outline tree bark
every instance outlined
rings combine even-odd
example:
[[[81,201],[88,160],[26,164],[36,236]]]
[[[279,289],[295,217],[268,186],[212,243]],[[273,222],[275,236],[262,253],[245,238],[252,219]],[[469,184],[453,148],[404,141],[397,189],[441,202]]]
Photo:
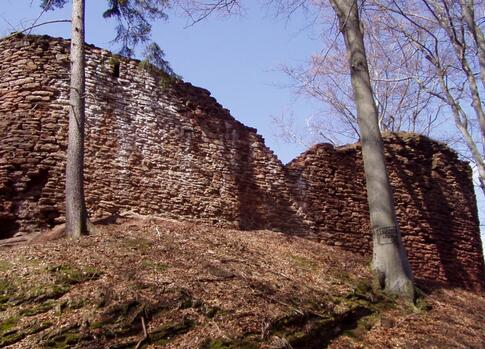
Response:
[[[464,20],[469,30],[473,37],[476,44],[480,70],[480,75],[482,83],[485,88],[485,36],[480,27],[477,25],[474,13],[474,0],[460,0]]]
[[[383,143],[378,124],[378,115],[372,92],[361,24],[356,0],[330,0],[331,4],[339,19],[340,29],[344,36],[346,48],[349,58],[351,79],[357,111],[361,140],[371,226],[373,234],[373,256],[372,267],[380,287],[391,293],[413,299],[414,293],[412,274],[402,242],[395,212],[392,192],[385,164],[384,150]]]
[[[84,135],[85,113],[85,56],[84,52],[85,32],[84,26],[85,18],[85,0],[73,0],[72,5],[72,25],[71,48],[70,102],[69,123],[66,174],[66,233],[68,237],[76,239],[82,235],[87,234],[88,228],[87,213],[85,204],[84,189],[83,183],[84,179]]]

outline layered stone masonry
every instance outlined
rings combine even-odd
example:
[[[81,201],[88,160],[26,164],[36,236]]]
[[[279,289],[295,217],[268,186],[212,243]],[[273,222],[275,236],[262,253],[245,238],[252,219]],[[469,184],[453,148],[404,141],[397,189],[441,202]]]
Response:
[[[386,162],[393,190],[398,221],[410,262],[417,278],[444,280],[452,284],[472,287],[483,284],[484,276],[483,253],[481,245],[476,203],[473,186],[471,169],[467,163],[459,160],[456,153],[444,145],[422,136],[402,133],[385,135]],[[288,164],[289,177],[294,184],[292,194],[307,213],[306,219],[316,235],[328,244],[336,245],[348,250],[371,255],[372,242],[360,145],[353,145],[336,148],[330,145],[316,145]]]
[[[90,216],[102,217],[128,211],[201,221],[244,229],[274,229],[308,236],[360,253],[370,253],[370,234],[362,162],[358,145],[336,148],[329,145],[317,145],[286,166],[265,146],[263,138],[253,129],[242,125],[205,90],[180,81],[170,82],[163,75],[150,73],[137,61],[118,57],[105,50],[87,46],[86,198]],[[69,46],[66,40],[46,37],[14,36],[0,42],[0,238],[27,234],[51,227],[64,221],[64,179],[69,87]],[[483,253],[480,242],[477,213],[469,166],[445,146],[416,135],[391,135],[386,138],[387,155],[401,228],[414,272],[420,278],[444,281],[460,286],[477,287],[484,279]]]

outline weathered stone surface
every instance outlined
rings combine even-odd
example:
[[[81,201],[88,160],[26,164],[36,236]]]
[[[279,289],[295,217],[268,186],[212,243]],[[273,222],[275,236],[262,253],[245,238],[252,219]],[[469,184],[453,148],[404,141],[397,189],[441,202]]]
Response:
[[[422,136],[411,134],[385,135],[386,160],[393,189],[398,219],[410,262],[416,277],[420,278],[446,281],[452,284],[470,287],[483,284],[484,276],[483,253],[481,245],[476,203],[471,176],[471,169],[467,163],[459,160],[455,152],[444,145]],[[334,244],[351,251],[371,255],[371,236],[361,150],[358,144],[336,148],[329,145],[317,145],[288,164],[288,172],[293,184],[292,197],[304,206],[313,231],[327,244]]]
[[[88,46],[87,55],[86,196],[90,215],[97,217],[129,211],[195,220],[246,229],[268,228],[301,234],[360,253],[370,253],[370,238],[367,205],[360,150],[357,145],[338,148],[327,145],[315,146],[286,166],[280,162],[254,129],[242,125],[205,90],[182,82],[169,85],[140,68],[137,61],[116,57],[104,50]],[[24,235],[62,223],[64,219],[64,180],[69,84],[69,43],[61,39],[16,36],[0,41],[0,202],[0,238]],[[480,242],[477,213],[469,166],[444,145],[416,135],[386,136],[387,158],[395,191],[397,211],[413,270],[418,277],[442,281],[465,287],[478,287],[484,278],[483,254]],[[119,77],[113,67],[119,63]]]

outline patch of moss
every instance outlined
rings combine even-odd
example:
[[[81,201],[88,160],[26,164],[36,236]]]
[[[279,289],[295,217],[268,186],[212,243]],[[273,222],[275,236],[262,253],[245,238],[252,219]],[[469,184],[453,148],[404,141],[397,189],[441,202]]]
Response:
[[[291,255],[290,257],[293,262],[299,267],[303,269],[310,270],[315,270],[317,265],[314,261],[305,257],[297,255]]]
[[[96,329],[103,328],[105,324],[103,322],[99,321],[95,321],[90,324],[90,328],[92,329]]]
[[[33,266],[39,266],[41,265],[43,261],[40,259],[29,256],[30,257],[22,257],[18,259],[19,263],[25,264]]]
[[[74,268],[70,266],[66,265],[59,265],[48,268],[50,269],[47,269],[57,277],[57,283],[66,284],[70,285],[98,279],[102,274],[102,273],[91,267],[85,267],[81,269]]]
[[[47,272],[52,274],[56,280],[52,283],[41,283],[33,285],[26,284],[21,280],[6,280],[0,281],[0,310],[26,303],[43,303],[24,310],[22,315],[30,316],[47,311],[55,305],[50,301],[58,299],[68,292],[74,284],[96,279],[102,274],[93,268],[76,269],[69,266],[62,265],[58,266],[48,267]]]
[[[42,337],[42,347],[47,348],[64,349],[76,347],[80,344],[84,342],[91,342],[94,338],[88,333],[84,333],[81,328],[77,325],[73,325],[65,328],[61,330],[58,329],[54,329]],[[90,347],[88,346],[81,346],[84,347]]]
[[[374,313],[372,308],[358,304],[354,306],[346,308],[345,312],[329,314],[325,316],[310,312],[296,313],[290,314],[275,321],[270,328],[270,334],[286,339],[294,349],[319,349],[327,346],[331,340],[342,334],[345,331],[357,328],[359,320]]]
[[[108,59],[108,64],[113,66],[119,64],[120,64],[121,61],[119,56],[113,55]]]
[[[415,298],[413,304],[410,305],[410,311],[416,313],[426,312],[432,309],[432,306],[426,300],[427,295],[424,291],[417,287],[415,287],[414,290],[414,294]]]
[[[374,311],[379,312],[394,307],[396,303],[396,298],[394,295],[390,295],[378,289],[373,288],[369,282],[365,280],[361,280],[354,286],[352,291],[342,297],[337,297],[333,299],[338,303],[345,303],[350,308],[358,306],[363,306],[371,308]]]
[[[163,90],[171,86],[178,81],[184,79],[180,75],[172,73],[168,73],[154,65],[148,60],[146,59],[139,62],[138,67],[141,70],[145,71],[158,80],[160,88]]]
[[[35,287],[31,288],[22,296],[17,299],[18,304],[26,302],[43,302],[52,299],[59,299],[70,290],[70,286],[62,284],[55,284],[51,285],[42,285]]]
[[[145,59],[146,60],[141,60],[138,65],[138,69],[146,71],[151,74],[155,74],[159,73],[159,70],[152,64],[147,60]]]
[[[7,319],[0,323],[0,335],[2,335],[2,336],[11,332],[12,332],[12,329],[16,327],[18,323],[19,319],[18,317],[11,317]]]
[[[11,283],[4,279],[5,280],[0,280],[0,293],[2,293],[8,291],[11,287]]]
[[[6,308],[10,304],[8,304],[12,299],[16,292],[16,289],[12,283],[6,280],[0,280],[0,310],[2,310]]]
[[[11,268],[11,264],[10,263],[6,261],[0,260],[0,272],[5,272],[7,271]]]
[[[192,319],[184,318],[181,322],[177,323],[169,324],[164,325],[150,333],[149,338],[149,342],[153,344],[164,345],[171,341],[177,336],[184,334],[188,332],[193,328],[194,328],[196,323]]]
[[[8,346],[16,343],[28,336],[42,331],[52,326],[52,323],[48,322],[37,324],[29,325],[29,327],[23,329],[18,327],[18,318],[10,318],[3,322],[0,326],[0,347]]]
[[[163,272],[167,270],[170,266],[164,263],[154,261],[152,260],[146,259],[142,261],[142,265],[147,268],[149,268],[159,272]]]
[[[199,347],[199,349],[256,349],[260,347],[257,342],[258,341],[253,341],[249,339],[243,339],[228,340],[226,339],[208,339],[203,342]]]
[[[85,306],[87,302],[85,299],[79,298],[75,298],[77,299],[72,299],[67,302],[66,307],[70,309],[79,309]]]
[[[40,304],[35,304],[32,306],[22,310],[19,313],[19,315],[24,316],[32,316],[43,313],[47,312],[55,307],[57,304],[53,299],[49,299]]]
[[[361,339],[367,332],[373,328],[375,324],[379,321],[380,314],[376,312],[366,316],[365,316],[358,320],[356,326],[353,328],[347,329],[342,332],[342,335],[347,336],[351,338],[357,339]]]
[[[174,83],[178,78],[179,77],[175,78],[169,75],[161,75],[160,78],[159,85],[162,91],[168,88],[174,84]]]
[[[143,252],[146,252],[150,247],[151,243],[149,240],[142,238],[127,238],[123,240],[123,245],[128,248],[131,249]]]
[[[84,336],[77,331],[71,330],[72,331],[67,331],[57,335],[50,339],[45,345],[46,348],[50,348],[63,349],[71,348],[79,343],[83,340]]]
[[[0,337],[0,347],[3,347],[11,345],[20,341],[26,337],[27,336],[25,333],[17,331],[13,331],[9,333],[1,336]]]

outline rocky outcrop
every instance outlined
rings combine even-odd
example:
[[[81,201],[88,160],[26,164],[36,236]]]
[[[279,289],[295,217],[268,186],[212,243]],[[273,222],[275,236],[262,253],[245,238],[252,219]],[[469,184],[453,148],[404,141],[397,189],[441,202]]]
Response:
[[[92,217],[116,215],[126,211],[195,220],[244,229],[274,229],[308,236],[356,252],[370,253],[370,235],[362,163],[358,145],[337,148],[327,145],[315,146],[286,166],[279,161],[255,130],[239,123],[206,90],[147,71],[139,61],[118,57],[105,50],[87,46],[86,192],[88,209]],[[64,176],[68,107],[69,46],[66,40],[46,37],[14,36],[0,42],[0,238],[20,236],[50,228],[64,221]],[[444,145],[416,135],[386,136],[387,154],[400,222],[413,269],[418,276],[469,287],[479,284],[484,272],[476,206],[469,166]]]

